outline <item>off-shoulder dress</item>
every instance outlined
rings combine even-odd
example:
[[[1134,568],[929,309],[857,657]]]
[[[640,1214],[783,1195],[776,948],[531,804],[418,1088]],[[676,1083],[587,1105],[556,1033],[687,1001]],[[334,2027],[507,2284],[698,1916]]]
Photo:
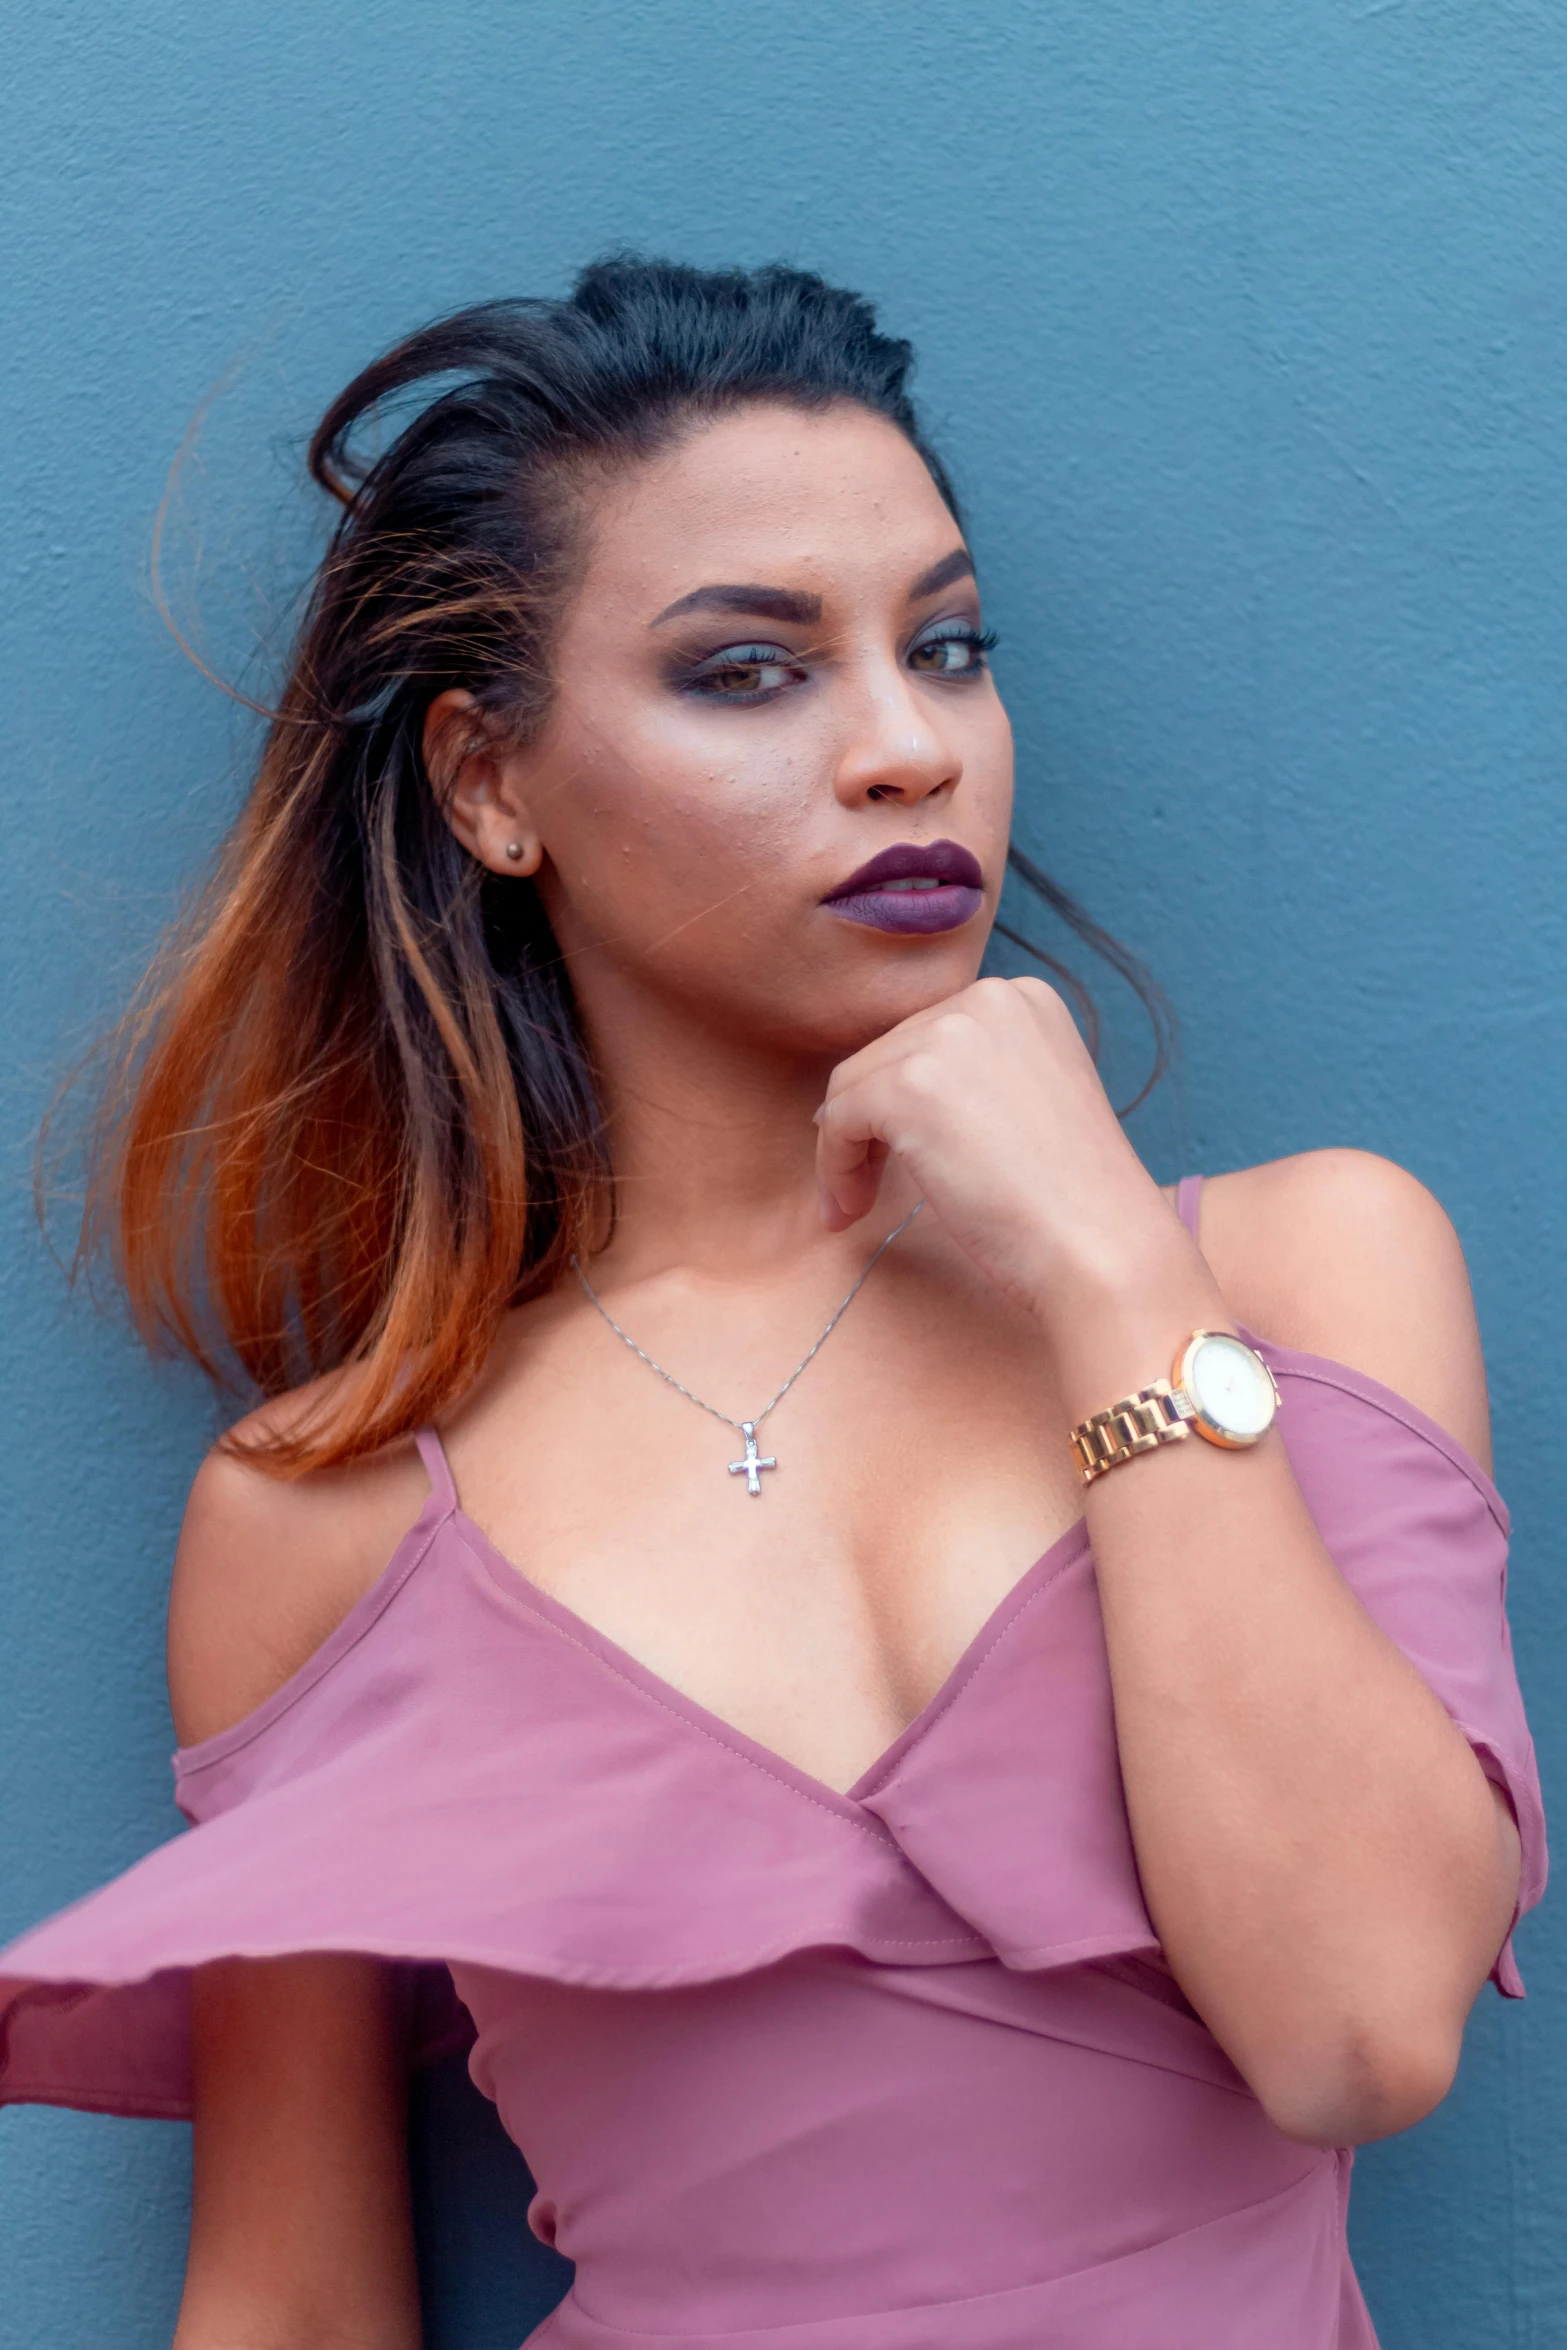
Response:
[[[528,1580],[463,1512],[437,1436],[423,1434],[429,1499],[382,1575],[315,1656],[246,1720],[175,1757],[179,1801],[193,1828],[0,1954],[0,2097],[147,2116],[188,2112],[188,1971],[227,1954],[380,1953],[419,1984],[425,2052],[469,2034],[472,2068],[538,2180],[531,2225],[577,2264],[573,2290],[530,2340],[570,2350],[1370,2350],[1375,2338],[1345,2250],[1349,2157],[1281,2137],[1169,1976],[1141,1896],[1121,1787],[1093,1558],[1081,1523],[1025,1572],[921,1714],[847,1794],[835,1792],[693,1703]],[[1313,1517],[1340,1571],[1443,1702],[1514,1809],[1524,1850],[1519,1913],[1540,1896],[1545,1862],[1539,1789],[1503,1612],[1508,1516],[1489,1478],[1421,1411],[1352,1369],[1258,1340],[1284,1395],[1280,1430]],[[1504,1995],[1522,1992],[1508,1943],[1493,1976]],[[1195,1230],[1197,1183],[1179,1201]]]

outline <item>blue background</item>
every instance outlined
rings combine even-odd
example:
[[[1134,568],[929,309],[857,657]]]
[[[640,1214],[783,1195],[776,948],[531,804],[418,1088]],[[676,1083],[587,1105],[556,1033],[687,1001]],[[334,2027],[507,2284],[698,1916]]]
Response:
[[[1549,0],[802,1],[753,12],[699,0],[356,0],[8,9],[3,420],[4,857],[0,859],[0,1329],[6,1543],[0,1669],[0,1931],[20,1929],[170,1831],[159,1619],[182,1493],[214,1421],[192,1377],[145,1367],[114,1320],[66,1297],[30,1226],[27,1155],[48,1089],[135,969],[234,804],[252,735],[171,644],[148,592],[148,545],[168,463],[199,408],[207,415],[170,517],[172,604],[216,669],[257,684],[315,542],[297,479],[301,437],[330,394],[388,339],[436,310],[505,291],[560,291],[576,263],[623,240],[709,262],[797,258],[871,292],[921,349],[926,410],[967,494],[1024,755],[1023,836],[1159,971],[1185,1020],[1186,1068],[1139,1127],[1161,1174],[1354,1141],[1412,1165],[1448,1203],[1469,1251],[1489,1346],[1501,1481],[1517,1516],[1513,1622],[1551,1796],[1567,1793],[1562,1523],[1563,737],[1564,30]],[[1550,1906],[1521,1938],[1531,2004],[1480,2003],[1458,2089],[1431,2123],[1361,2160],[1353,2240],[1387,2350],[1567,2344],[1567,1927]],[[188,2151],[183,2129],[22,2110],[0,2121],[4,2350],[154,2350],[176,2307]],[[450,2071],[422,2092],[418,2141],[434,2350],[509,2350],[555,2283],[520,2241],[519,2171]],[[1126,1005],[1113,1005],[1122,1074],[1140,1050]]]

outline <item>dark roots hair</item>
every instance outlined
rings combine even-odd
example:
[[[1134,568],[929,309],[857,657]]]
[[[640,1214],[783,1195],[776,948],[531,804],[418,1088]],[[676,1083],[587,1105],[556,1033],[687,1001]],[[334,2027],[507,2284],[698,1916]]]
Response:
[[[955,517],[958,501],[909,401],[910,345],[881,333],[867,301],[793,268],[718,272],[616,256],[585,269],[567,300],[507,300],[467,310],[416,332],[363,372],[332,404],[310,443],[309,472],[344,510],[309,600],[252,791],[205,894],[177,929],[115,1038],[92,1151],[80,1260],[107,1245],[143,1336],[267,1397],[344,1366],[319,1405],[250,1448],[274,1473],[293,1474],[373,1450],[445,1407],[478,1376],[506,1307],[552,1286],[570,1254],[603,1233],[610,1193],[599,1106],[569,984],[533,887],[492,881],[452,836],[425,771],[421,731],[431,700],[456,686],[519,737],[537,728],[549,708],[551,636],[577,563],[576,488],[593,473],[644,457],[693,424],[760,399],[813,409],[848,400],[890,421],[916,448]],[[1166,1062],[1167,1013],[1147,973],[1016,849],[1012,872],[1138,992],[1155,1022],[1156,1077]],[[408,392],[419,403],[379,456],[356,455],[356,435]],[[1092,1003],[1064,966],[1007,928],[1072,993],[1096,1040]]]

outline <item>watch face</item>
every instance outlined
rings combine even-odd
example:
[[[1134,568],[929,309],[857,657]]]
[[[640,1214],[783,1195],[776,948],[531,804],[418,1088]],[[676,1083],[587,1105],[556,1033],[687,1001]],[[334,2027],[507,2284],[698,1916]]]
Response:
[[[1191,1347],[1183,1367],[1183,1383],[1199,1413],[1224,1435],[1243,1443],[1253,1441],[1269,1429],[1276,1412],[1276,1392],[1266,1366],[1250,1347],[1226,1333],[1206,1334]]]

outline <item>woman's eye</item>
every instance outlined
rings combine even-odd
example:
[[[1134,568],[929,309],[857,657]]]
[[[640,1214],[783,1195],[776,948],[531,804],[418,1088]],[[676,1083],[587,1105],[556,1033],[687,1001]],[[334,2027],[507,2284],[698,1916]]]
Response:
[[[949,676],[971,675],[987,667],[986,655],[995,645],[995,635],[962,628],[929,638],[915,646],[910,656],[911,665],[921,674]]]
[[[763,698],[804,677],[802,666],[778,646],[746,645],[725,648],[687,679],[687,690],[710,697],[746,700]]]

